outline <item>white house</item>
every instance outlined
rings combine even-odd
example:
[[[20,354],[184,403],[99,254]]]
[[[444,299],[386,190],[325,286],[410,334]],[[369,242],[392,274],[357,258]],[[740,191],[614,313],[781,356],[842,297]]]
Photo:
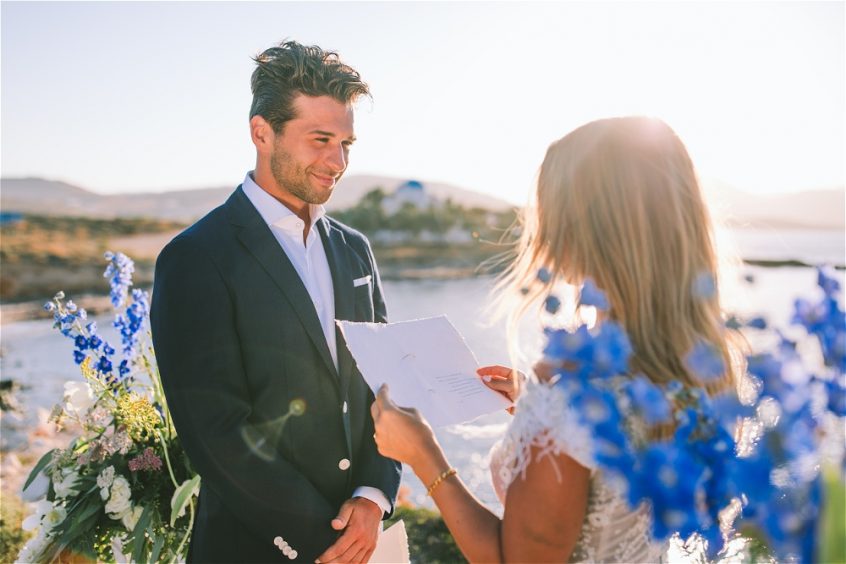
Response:
[[[433,198],[429,196],[421,182],[414,180],[408,180],[397,187],[392,194],[386,195],[382,202],[382,207],[385,214],[390,216],[394,214],[398,211],[406,204],[411,204],[420,209],[425,209],[431,206],[434,202]]]

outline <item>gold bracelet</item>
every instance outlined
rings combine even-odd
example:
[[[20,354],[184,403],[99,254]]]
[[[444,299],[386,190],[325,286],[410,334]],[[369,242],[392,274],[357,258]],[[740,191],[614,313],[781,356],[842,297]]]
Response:
[[[452,476],[457,474],[457,470],[453,467],[445,471],[438,476],[427,489],[427,496],[431,497],[433,492],[443,481]]]

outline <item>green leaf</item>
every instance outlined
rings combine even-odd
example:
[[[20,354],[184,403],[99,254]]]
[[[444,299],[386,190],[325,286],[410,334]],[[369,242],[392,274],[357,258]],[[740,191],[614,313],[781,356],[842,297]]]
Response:
[[[49,463],[52,459],[53,454],[57,449],[52,449],[45,454],[37,463],[33,469],[30,473],[22,489],[25,490],[32,482],[36,477]]]
[[[200,475],[195,475],[194,477],[182,483],[175,491],[171,500],[171,511],[170,526],[173,527],[180,513],[188,503],[196,490],[198,491],[200,480]]]
[[[82,509],[72,514],[73,518],[79,520],[88,518],[88,516],[98,511],[102,506],[102,504],[99,497],[90,497]]]
[[[142,562],[141,558],[146,544],[144,533],[150,523],[152,516],[151,503],[145,506],[141,516],[132,532],[132,537],[134,538],[133,549],[131,560],[133,562]]]
[[[820,562],[846,562],[846,538],[843,533],[846,528],[846,484],[840,477],[838,467],[826,466],[823,470],[823,480],[824,488],[822,517],[818,532],[816,560]]]
[[[62,547],[66,546],[81,534],[89,531],[99,517],[99,510],[102,505],[98,499],[91,498],[78,510],[72,511],[68,513],[63,524],[70,522],[70,527],[63,532],[58,542]]]
[[[152,550],[148,561],[152,563],[158,562],[159,556],[164,545],[165,539],[165,535],[157,535],[152,538],[154,538],[154,542]]]

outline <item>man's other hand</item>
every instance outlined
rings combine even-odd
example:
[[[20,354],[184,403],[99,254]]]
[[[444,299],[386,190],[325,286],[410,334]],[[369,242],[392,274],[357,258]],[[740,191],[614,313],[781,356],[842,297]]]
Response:
[[[341,507],[337,516],[332,520],[331,525],[334,529],[344,531],[334,544],[318,557],[317,562],[323,563],[338,562],[367,563],[375,548],[379,533],[383,513],[381,508],[375,503],[365,498],[357,497],[346,501]]]

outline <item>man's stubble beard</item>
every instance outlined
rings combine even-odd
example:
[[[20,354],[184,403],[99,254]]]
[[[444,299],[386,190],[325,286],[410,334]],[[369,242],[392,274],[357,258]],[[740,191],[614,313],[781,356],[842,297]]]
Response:
[[[323,194],[316,191],[309,183],[309,174],[306,169],[302,167],[286,152],[282,150],[277,150],[271,155],[270,164],[271,172],[278,186],[287,191],[300,200],[309,204],[321,205],[328,201],[334,188],[330,188]]]

